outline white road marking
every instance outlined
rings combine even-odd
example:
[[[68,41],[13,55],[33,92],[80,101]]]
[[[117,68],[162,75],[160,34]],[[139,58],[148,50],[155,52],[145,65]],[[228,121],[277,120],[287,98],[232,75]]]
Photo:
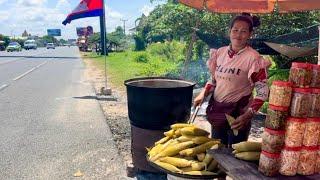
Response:
[[[3,84],[5,85],[0,86],[0,91],[1,91],[10,85],[8,84]]]
[[[34,67],[28,71],[13,79],[14,81],[18,80],[22,78],[28,74],[39,68],[48,62],[49,61],[46,61],[40,64],[35,67]]]

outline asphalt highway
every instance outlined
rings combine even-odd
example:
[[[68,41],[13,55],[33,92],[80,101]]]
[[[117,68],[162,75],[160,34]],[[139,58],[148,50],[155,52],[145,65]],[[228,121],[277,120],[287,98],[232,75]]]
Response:
[[[105,122],[105,118],[97,100],[88,98],[95,95],[91,83],[84,78],[84,65],[79,57],[80,57],[77,47],[59,47],[48,50],[44,48],[19,52],[0,52],[0,179],[55,179],[75,179],[74,174],[80,170],[81,179],[125,179],[125,168],[118,153],[109,128]]]

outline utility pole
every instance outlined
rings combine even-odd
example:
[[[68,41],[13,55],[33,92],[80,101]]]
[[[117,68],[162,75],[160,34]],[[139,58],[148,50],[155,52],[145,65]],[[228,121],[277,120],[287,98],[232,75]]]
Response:
[[[124,34],[125,36],[125,22],[129,20],[126,19],[121,19],[119,20],[124,22],[123,23]]]

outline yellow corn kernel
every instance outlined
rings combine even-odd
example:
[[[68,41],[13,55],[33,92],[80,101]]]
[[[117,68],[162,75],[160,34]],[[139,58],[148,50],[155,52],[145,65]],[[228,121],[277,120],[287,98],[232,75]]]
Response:
[[[183,150],[193,146],[195,144],[191,141],[186,141],[188,142],[177,143],[179,144],[170,145],[166,148],[160,152],[154,157],[149,160],[154,161],[162,157],[173,156],[177,155],[179,152]]]
[[[260,157],[260,152],[242,152],[235,154],[235,158],[236,156],[239,160],[240,159],[248,161],[258,161]]]
[[[181,123],[175,123],[177,124],[172,124],[170,127],[175,130],[179,129],[180,128],[189,127],[193,127],[194,125],[193,124]]]
[[[162,162],[166,162],[165,163],[171,164],[179,168],[182,167],[186,167],[191,166],[191,161],[181,158],[171,157],[165,157],[158,159]]]
[[[178,173],[182,173],[182,170],[181,170],[173,165],[166,163],[158,161],[157,161],[154,163],[161,167],[172,172]]]
[[[186,149],[179,152],[180,155],[189,156],[195,156],[197,154],[201,153],[206,152],[206,150],[211,148],[213,145],[217,144],[217,141],[209,141],[209,142],[199,145],[193,148]]]
[[[193,171],[197,171],[204,170],[206,168],[206,164],[202,162],[192,162],[191,165],[191,167]]]
[[[166,142],[171,138],[166,136],[165,137],[156,142],[155,141],[155,145],[160,144],[162,144]]]
[[[239,152],[257,151],[261,151],[261,143],[257,142],[243,141],[245,142],[241,142],[236,144],[231,145],[233,146],[231,147]]]
[[[164,132],[164,135],[168,137],[173,137],[175,130],[171,129],[171,130]]]
[[[161,149],[164,145],[163,144],[159,144],[154,147],[148,152],[149,158],[154,156],[159,153]]]
[[[175,137],[180,137],[181,135],[181,129],[177,129],[177,131],[176,129],[174,133]]]
[[[176,139],[180,142],[192,141],[193,138],[197,136],[181,136]]]
[[[210,133],[202,129],[195,127],[185,127],[181,129],[181,134],[187,136],[208,136],[209,134]]]
[[[212,140],[212,139],[205,136],[197,136],[193,138],[192,137],[192,141],[196,144],[202,144]]]

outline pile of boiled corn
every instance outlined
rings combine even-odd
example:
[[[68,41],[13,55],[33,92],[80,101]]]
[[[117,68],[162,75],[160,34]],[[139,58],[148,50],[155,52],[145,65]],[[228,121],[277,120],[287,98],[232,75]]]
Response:
[[[195,126],[195,125],[190,124],[179,123],[171,125],[171,130],[164,133],[165,137],[156,142],[154,148],[148,149],[148,154],[149,160],[161,167],[172,172],[191,175],[213,175],[217,174],[213,172],[217,167],[217,162],[213,159],[214,158],[205,152],[209,149],[213,149],[217,148],[220,143],[220,140],[212,139],[208,137],[209,133],[206,131]]]
[[[235,156],[236,158],[248,161],[258,161],[260,157],[261,149],[261,143],[257,142],[243,141],[245,142],[236,143],[238,144],[233,144],[232,147],[235,150],[231,153],[235,154]]]

